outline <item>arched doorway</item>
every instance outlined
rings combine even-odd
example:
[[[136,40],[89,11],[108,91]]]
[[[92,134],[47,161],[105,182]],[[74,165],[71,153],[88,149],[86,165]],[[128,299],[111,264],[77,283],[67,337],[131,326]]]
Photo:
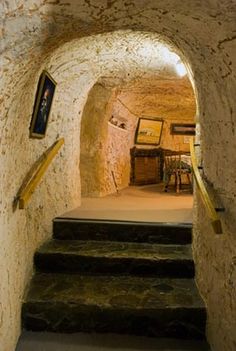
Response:
[[[115,174],[115,182],[120,189],[128,186],[130,179],[130,150],[135,144],[135,135],[139,117],[148,116],[152,118],[163,119],[164,123],[162,138],[158,147],[180,150],[189,151],[188,143],[189,138],[178,135],[171,135],[170,126],[175,123],[195,123],[196,105],[193,90],[185,71],[182,76],[178,71],[180,59],[176,54],[172,52],[161,42],[153,38],[148,40],[144,34],[142,46],[136,39],[133,33],[130,38],[129,51],[122,71],[118,70],[107,76],[102,76],[89,93],[81,121],[81,157],[80,161],[81,177],[81,188],[82,196],[103,196],[115,191],[114,176]],[[153,145],[144,145],[144,149],[151,149]],[[116,127],[123,126],[123,128],[113,128],[116,123]],[[109,123],[113,119],[114,123]]]
[[[143,42],[137,42],[136,33],[131,33],[128,53],[125,51],[123,68],[106,75],[102,75],[90,91],[86,102],[81,120],[80,148],[80,170],[82,198],[103,197],[135,184],[131,179],[132,165],[130,152],[132,148],[142,149],[146,152],[160,149],[164,155],[164,150],[180,151],[184,153],[189,153],[189,135],[172,134],[171,126],[177,123],[182,124],[188,124],[195,123],[196,111],[196,103],[192,86],[184,66],[181,62],[179,57],[160,41],[153,37],[147,38],[146,33],[143,37]],[[139,119],[144,116],[163,120],[163,129],[159,145],[135,145],[135,136]],[[169,209],[173,211],[174,217],[166,215],[159,218],[152,217],[152,221],[191,221],[192,200],[187,198],[175,200],[172,196],[172,206],[168,199],[158,199],[163,206],[156,209],[156,213],[166,213],[168,206],[163,203],[169,203]],[[155,180],[140,182],[136,184],[160,183],[163,179],[163,171],[164,165],[160,155],[158,160],[158,175]],[[154,191],[153,198],[156,191],[163,193],[164,186],[160,184]],[[130,210],[135,211],[135,203],[129,198]],[[90,207],[97,206],[95,202],[91,200],[85,211]],[[110,202],[107,209],[107,217],[109,215]],[[181,219],[178,211],[182,211],[183,215]],[[145,207],[150,209],[150,201]],[[120,203],[121,208],[129,210]],[[138,202],[142,202],[145,198],[141,198]],[[127,41],[125,41],[125,48],[127,48]],[[150,187],[147,194],[150,196]],[[139,195],[146,197],[145,193]],[[138,173],[143,173],[142,168]],[[124,49],[121,44],[120,50]],[[146,212],[144,207],[142,213]],[[184,211],[188,212],[186,217]],[[100,201],[98,206],[102,206]],[[178,70],[182,68],[183,72]]]
[[[105,84],[98,83],[94,85],[90,92],[81,121],[81,155],[80,164],[82,196],[89,197],[104,196],[116,192],[116,186],[120,190],[131,184],[156,184],[155,180],[141,179],[131,181],[131,169],[132,165],[130,151],[134,146],[138,150],[143,149],[147,153],[158,149],[180,151],[188,153],[190,137],[187,132],[182,134],[172,132],[171,127],[176,124],[194,124],[196,111],[194,94],[190,83],[187,77],[174,79],[160,79],[156,78],[144,78],[116,87],[112,86],[110,82]],[[163,127],[160,139],[156,145],[141,143],[135,144],[135,136],[139,119],[143,117],[163,121]],[[160,169],[156,182],[160,182],[162,176]]]

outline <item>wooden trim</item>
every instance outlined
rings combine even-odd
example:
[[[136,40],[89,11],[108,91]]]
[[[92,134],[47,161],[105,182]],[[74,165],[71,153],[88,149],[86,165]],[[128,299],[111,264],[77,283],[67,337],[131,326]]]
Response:
[[[206,208],[209,218],[210,218],[213,229],[216,234],[222,234],[222,227],[221,222],[218,216],[214,206],[210,198],[198,168],[197,160],[194,148],[194,143],[193,138],[191,138],[190,147],[192,166],[194,177],[196,181],[203,202]]]
[[[35,165],[31,171],[30,172],[30,176],[26,183],[21,188],[17,197],[19,204],[19,208],[23,210],[30,199],[35,189],[41,180],[47,169],[63,144],[64,144],[64,138],[61,138],[54,143],[40,158],[40,162],[37,161]]]
[[[196,124],[175,123],[171,123],[170,128],[170,134],[175,135],[195,135],[195,132]],[[179,128],[180,130],[177,129]],[[184,130],[181,130],[182,129]]]

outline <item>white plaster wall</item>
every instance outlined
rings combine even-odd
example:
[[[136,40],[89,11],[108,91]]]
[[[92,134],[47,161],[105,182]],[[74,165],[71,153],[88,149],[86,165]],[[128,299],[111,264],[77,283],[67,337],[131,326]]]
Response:
[[[141,77],[147,72],[161,73],[163,65],[155,48],[158,42],[158,36],[136,34],[136,49],[132,48],[130,33],[100,36],[66,42],[74,38],[120,29],[128,29],[158,33],[182,51],[189,63],[189,69],[195,81],[199,105],[199,118],[202,129],[202,154],[206,176],[220,196],[227,211],[222,215],[224,235],[221,239],[216,238],[212,232],[202,206],[198,206],[195,222],[194,249],[197,266],[197,276],[200,289],[207,303],[209,315],[208,334],[213,351],[234,351],[236,346],[235,331],[236,310],[235,301],[235,279],[236,185],[234,181],[236,160],[235,115],[235,21],[236,5],[234,0],[209,0],[205,1],[185,0],[161,0],[129,1],[117,0],[113,2],[103,0],[89,1],[5,0],[0,3],[1,25],[1,78],[0,109],[1,151],[0,157],[1,173],[1,197],[0,201],[1,225],[0,265],[1,269],[0,302],[0,343],[2,351],[13,351],[20,329],[20,306],[23,292],[32,270],[32,255],[37,245],[51,234],[50,222],[53,217],[78,204],[80,200],[79,151],[78,147],[80,118],[89,91],[100,76],[119,75],[129,79],[130,69],[133,76]],[[65,137],[65,145],[33,197],[27,211],[12,211],[12,201],[28,169],[41,153],[54,142],[58,135]],[[47,136],[41,141],[28,139],[28,130],[38,76],[44,67],[54,76],[58,84]],[[146,48],[145,41],[150,43],[154,49]]]

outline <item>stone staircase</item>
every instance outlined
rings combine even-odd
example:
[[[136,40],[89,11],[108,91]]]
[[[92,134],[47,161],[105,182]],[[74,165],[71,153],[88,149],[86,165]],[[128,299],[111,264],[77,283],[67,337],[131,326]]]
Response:
[[[71,333],[76,332],[83,332],[120,333],[149,336],[194,339],[204,339],[205,334],[206,310],[196,288],[194,280],[194,265],[191,253],[191,225],[183,224],[128,222],[55,218],[54,223],[54,239],[44,244],[35,254],[35,273],[23,305],[22,312],[23,325],[25,329],[36,331],[47,331]]]

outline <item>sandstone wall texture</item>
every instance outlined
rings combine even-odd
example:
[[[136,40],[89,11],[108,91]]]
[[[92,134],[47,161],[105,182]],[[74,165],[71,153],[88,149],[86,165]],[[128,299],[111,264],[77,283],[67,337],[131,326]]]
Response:
[[[235,70],[235,23],[236,5],[234,0],[209,0],[205,1],[185,0],[106,1],[102,0],[77,1],[73,0],[5,0],[0,3],[1,27],[0,31],[1,43],[0,123],[1,135],[1,189],[0,210],[1,215],[0,256],[1,277],[0,292],[0,329],[1,351],[13,351],[20,332],[20,310],[23,293],[32,272],[32,257],[36,247],[51,235],[51,218],[73,208],[80,203],[81,192],[79,164],[80,160],[80,128],[81,118],[89,92],[102,76],[125,81],[163,75],[172,79],[176,78],[173,62],[179,58],[160,48],[160,40],[165,41],[186,63],[198,102],[197,111],[201,129],[202,159],[205,175],[220,198],[226,210],[222,215],[224,234],[220,239],[214,235],[199,198],[195,198],[194,247],[198,285],[208,307],[208,337],[214,351],[234,351],[236,347],[236,279],[236,244],[236,193],[235,172],[236,168],[235,107]],[[28,132],[38,78],[42,69],[47,69],[58,83],[47,134],[43,140],[29,139]],[[26,173],[35,161],[57,138],[65,136],[65,145],[49,169],[26,210],[13,210],[12,203]],[[172,60],[168,66],[165,61],[167,57]]]
[[[105,195],[105,189],[106,185],[105,178],[105,165],[107,156],[107,152],[108,124],[108,115],[109,117],[114,94],[111,89],[106,89],[102,84],[96,83],[89,93],[87,101],[83,112],[81,124],[80,149],[80,164],[81,186],[81,195],[84,196],[97,197]]]
[[[113,125],[109,124],[108,129],[108,139],[106,167],[105,186],[106,184],[106,194],[113,193],[119,190],[128,186],[130,179],[130,150],[132,143],[129,133],[129,131],[124,130]],[[113,176],[111,175],[113,171]]]
[[[160,146],[167,149],[189,151],[189,146],[186,137],[178,135],[171,135],[170,130],[171,123],[194,123],[196,114],[196,104],[193,89],[188,78],[186,77],[175,79],[163,79],[163,77],[158,79],[156,77],[153,79],[142,79],[131,82],[122,87],[117,95],[116,103],[115,103],[113,115],[118,119],[123,118],[127,126],[127,129],[132,131],[134,135],[138,122],[138,118],[142,117],[161,118],[164,122]],[[137,145],[137,147],[152,148],[154,146]]]
[[[156,146],[136,144],[138,148],[148,148],[161,147],[167,149],[189,151],[189,137],[181,135],[172,135],[170,131],[171,123],[195,123],[196,107],[194,94],[190,81],[185,77],[181,79],[163,79],[164,72],[161,78],[140,78],[122,85],[121,80],[109,79],[103,79],[94,85],[89,94],[83,113],[81,124],[81,133],[80,168],[82,196],[103,196],[115,192],[116,188],[121,189],[127,187],[130,181],[130,150],[135,144],[135,134],[139,118],[143,117],[160,118],[164,121],[160,145]],[[124,129],[118,127],[123,124]]]

